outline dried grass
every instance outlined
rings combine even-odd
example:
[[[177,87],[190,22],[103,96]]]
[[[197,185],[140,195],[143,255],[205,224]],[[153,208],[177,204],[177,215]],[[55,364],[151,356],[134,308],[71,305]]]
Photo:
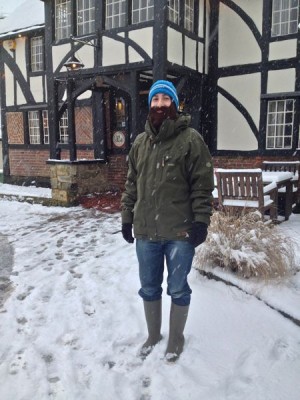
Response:
[[[294,247],[291,239],[284,236],[275,225],[263,223],[260,212],[252,212],[237,216],[223,212],[215,211],[212,217],[207,240],[198,250],[195,261],[195,267],[199,269],[206,265],[213,267],[221,267],[227,270],[235,272],[238,275],[246,278],[255,277],[266,279],[282,277],[294,270],[295,266],[295,256]]]

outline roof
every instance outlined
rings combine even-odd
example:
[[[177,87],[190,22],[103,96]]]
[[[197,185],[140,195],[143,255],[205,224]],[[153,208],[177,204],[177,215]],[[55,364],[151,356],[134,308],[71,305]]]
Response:
[[[0,21],[0,37],[12,36],[22,32],[40,28],[45,26],[45,22],[44,9],[44,3],[39,0],[24,0],[8,17]]]

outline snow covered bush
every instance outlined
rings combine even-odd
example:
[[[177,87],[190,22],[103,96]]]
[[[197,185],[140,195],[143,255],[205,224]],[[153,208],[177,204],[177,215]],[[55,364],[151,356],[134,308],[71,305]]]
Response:
[[[216,267],[222,267],[228,270],[232,271],[245,278],[256,277],[266,279],[284,276],[295,268],[295,257],[293,245],[290,238],[285,237],[275,225],[263,223],[259,212],[245,213],[239,216],[235,215],[230,215],[223,212],[215,211],[212,217],[208,235],[206,242],[200,246],[195,259],[195,267],[202,270],[205,266]]]

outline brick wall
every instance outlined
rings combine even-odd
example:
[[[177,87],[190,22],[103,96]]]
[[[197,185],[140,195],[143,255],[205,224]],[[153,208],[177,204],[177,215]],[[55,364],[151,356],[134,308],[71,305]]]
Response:
[[[76,107],[75,110],[75,115],[76,137],[76,142],[79,144],[92,144],[93,142],[93,127],[92,112],[92,108],[90,107]]]
[[[235,157],[220,156],[216,157],[213,157],[214,168],[230,168],[234,169],[241,168],[262,168],[262,161],[282,161],[280,160],[289,161],[295,161],[295,157],[268,157],[264,156],[250,157]]]
[[[49,166],[45,163],[49,158],[49,150],[26,150],[10,149],[9,154],[10,169],[11,175],[15,176],[34,177],[50,177],[50,171]]]
[[[8,143],[11,144],[24,144],[24,128],[23,113],[21,112],[10,112],[6,113],[7,130],[8,138]]]
[[[113,155],[109,157],[108,170],[108,177],[109,183],[116,187],[116,189],[123,191],[126,179],[128,166],[127,161],[127,156],[125,155]]]

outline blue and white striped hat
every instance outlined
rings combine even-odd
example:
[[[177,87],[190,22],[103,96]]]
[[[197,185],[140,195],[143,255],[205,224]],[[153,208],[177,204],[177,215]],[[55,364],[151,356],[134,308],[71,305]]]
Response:
[[[165,80],[158,80],[151,86],[148,97],[148,103],[149,107],[150,107],[153,96],[158,93],[162,93],[168,95],[176,105],[176,109],[178,109],[179,105],[179,101],[176,89],[172,82]]]

